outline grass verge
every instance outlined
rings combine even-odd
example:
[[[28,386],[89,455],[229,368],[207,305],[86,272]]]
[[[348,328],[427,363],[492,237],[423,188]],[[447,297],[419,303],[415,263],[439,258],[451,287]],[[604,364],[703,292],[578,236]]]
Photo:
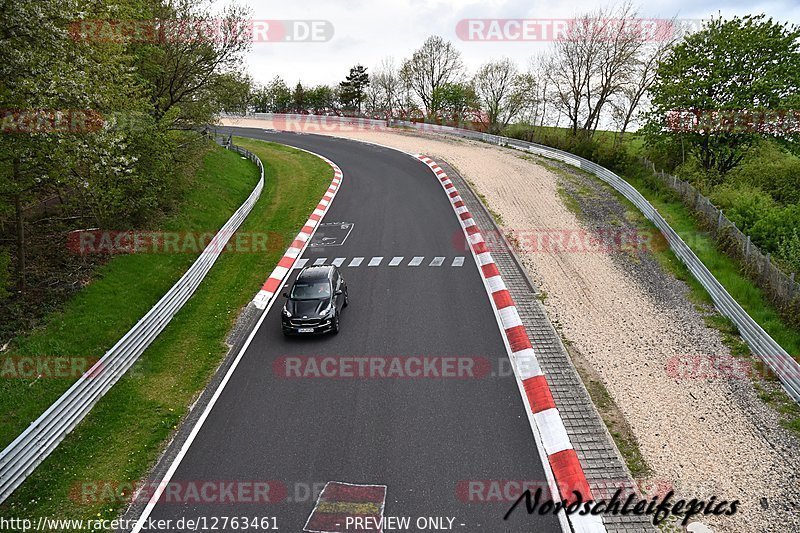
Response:
[[[253,296],[331,182],[332,171],[326,163],[312,155],[271,143],[240,139],[234,141],[257,154],[264,161],[266,185],[261,197],[239,232],[270,232],[268,236],[282,241],[278,247],[270,245],[265,253],[223,253],[198,290],[124,378],[98,403],[86,419],[1,507],[0,512],[7,517],[115,518],[127,502],[127,490],[147,473],[198,393],[202,390],[228,349],[224,342],[239,312]],[[94,284],[92,301],[68,308],[36,335],[44,340],[60,336],[62,348],[85,354],[79,348],[89,346],[103,347],[103,342],[117,339],[126,326],[116,325],[116,334],[106,333],[103,322],[118,322],[114,313],[102,308],[104,303],[140,301],[145,311],[191,262],[192,257],[124,256],[110,261],[103,278]],[[206,229],[213,219],[206,211],[226,212],[215,226],[219,227],[250,192],[257,179],[256,167],[233,152],[215,151],[206,156],[198,185],[217,183],[209,194],[198,194],[173,223],[182,230],[195,227]],[[90,341],[58,333],[64,321],[76,323],[75,331],[85,338],[96,327],[104,334],[102,339]],[[107,483],[111,491],[87,494],[81,490],[88,483]],[[173,277],[152,272],[160,268],[172,270]],[[241,187],[227,200],[227,186]],[[125,313],[138,318],[141,309]],[[89,287],[80,298],[90,298]],[[128,261],[141,261],[130,267]],[[123,266],[114,266],[120,259]]]

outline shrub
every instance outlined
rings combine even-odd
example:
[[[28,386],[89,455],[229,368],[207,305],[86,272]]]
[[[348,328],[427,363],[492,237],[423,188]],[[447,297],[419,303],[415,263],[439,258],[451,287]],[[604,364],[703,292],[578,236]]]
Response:
[[[751,232],[754,226],[771,210],[777,208],[776,203],[770,195],[755,187],[726,184],[717,188],[711,195],[712,202],[724,211],[727,217],[733,222],[745,233]]]
[[[775,254],[780,252],[781,248],[787,240],[791,242],[800,225],[800,205],[789,206],[789,207],[772,209],[765,213],[763,217],[754,224],[752,230],[752,236],[757,245],[764,251]]]
[[[778,253],[777,255],[791,267],[795,271],[800,271],[800,233],[796,228],[791,236],[782,240],[779,245]]]
[[[800,158],[786,152],[773,142],[765,142],[759,147],[759,151],[754,156],[743,161],[739,168],[731,173],[730,180],[756,187],[768,193],[780,203],[784,205],[800,204]]]

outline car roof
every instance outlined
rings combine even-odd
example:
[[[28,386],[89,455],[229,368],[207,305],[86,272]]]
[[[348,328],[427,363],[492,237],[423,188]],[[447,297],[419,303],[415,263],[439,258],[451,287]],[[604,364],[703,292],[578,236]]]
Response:
[[[321,265],[319,266],[311,266],[303,268],[298,275],[298,279],[308,280],[323,279],[328,279],[334,267],[330,265]]]

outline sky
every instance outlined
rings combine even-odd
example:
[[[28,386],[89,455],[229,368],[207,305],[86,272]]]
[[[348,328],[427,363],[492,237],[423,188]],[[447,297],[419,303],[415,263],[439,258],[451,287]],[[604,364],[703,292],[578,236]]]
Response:
[[[360,63],[371,69],[388,57],[393,57],[397,66],[431,35],[438,35],[452,42],[461,53],[467,74],[474,73],[481,64],[502,56],[510,57],[522,68],[526,68],[531,58],[546,51],[550,45],[546,42],[526,41],[483,42],[462,39],[456,29],[460,20],[468,19],[565,19],[614,4],[601,0],[545,1],[539,0],[394,0],[390,2],[368,0],[234,0],[251,8],[253,19],[257,21],[287,20],[299,21],[290,32],[303,33],[313,19],[320,39],[313,42],[255,42],[246,60],[248,71],[257,83],[265,83],[278,74],[292,87],[300,80],[304,85],[335,84],[344,79],[351,66]],[[648,19],[685,19],[689,25],[712,16],[730,16],[763,13],[779,21],[785,21],[800,25],[800,0],[747,1],[743,0],[651,0],[645,3],[632,3],[641,18]],[[214,0],[217,7],[232,0]],[[324,40],[325,32],[332,33],[332,38]]]

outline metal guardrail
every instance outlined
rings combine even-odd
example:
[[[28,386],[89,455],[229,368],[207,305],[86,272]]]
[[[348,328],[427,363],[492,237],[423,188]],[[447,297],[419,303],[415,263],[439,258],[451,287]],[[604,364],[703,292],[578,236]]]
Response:
[[[505,137],[451,127],[392,120],[392,124],[438,133],[442,133],[475,139],[533,153],[545,157],[558,160],[586,171],[605,181],[635,205],[664,235],[673,251],[710,295],[717,309],[734,323],[754,354],[762,360],[779,379],[783,388],[800,405],[800,365],[743,309],[653,206],[632,186],[613,172],[586,159],[567,152],[542,145]]]
[[[259,198],[264,186],[264,167],[259,158],[245,149],[232,145],[228,147],[248,158],[260,168],[260,179],[247,199],[228,220],[181,278],[175,284],[116,344],[37,419],[0,453],[0,502],[4,501],[83,419],[100,399],[127,371],[150,344],[166,327],[174,316],[191,296],[214,264],[229,240],[248,215]]]

